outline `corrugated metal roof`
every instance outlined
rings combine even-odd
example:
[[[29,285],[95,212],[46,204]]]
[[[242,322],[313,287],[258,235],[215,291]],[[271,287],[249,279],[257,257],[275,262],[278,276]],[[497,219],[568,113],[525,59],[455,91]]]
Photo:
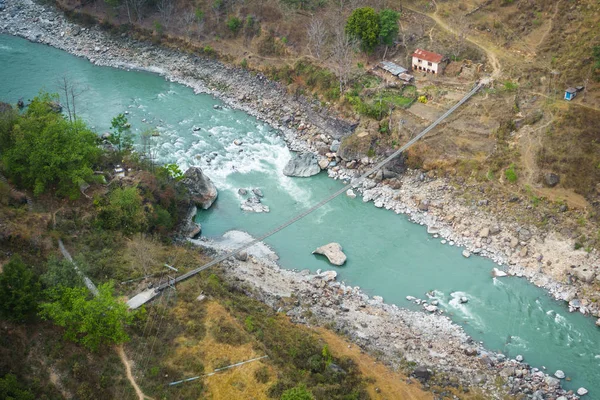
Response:
[[[380,63],[380,67],[390,73],[397,76],[408,71],[408,70],[392,62],[388,61],[383,61]]]
[[[413,55],[413,57],[414,57],[427,61],[435,63],[439,63],[443,60],[444,56],[433,52],[432,52],[420,49],[416,49]]]
[[[566,91],[566,92],[571,93],[577,93],[577,89],[570,87],[571,88],[567,88]]]

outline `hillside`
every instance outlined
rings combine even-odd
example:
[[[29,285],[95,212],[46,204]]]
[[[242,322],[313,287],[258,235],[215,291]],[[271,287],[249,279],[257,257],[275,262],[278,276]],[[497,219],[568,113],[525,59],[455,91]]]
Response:
[[[58,2],[81,21],[98,19],[108,29],[208,56],[216,55],[225,62],[263,73],[287,86],[288,92],[318,99],[322,106],[357,123],[358,133],[343,143],[340,153],[357,158],[382,153],[403,143],[446,109],[480,76],[493,75],[495,86],[474,101],[434,136],[427,139],[408,154],[407,165],[475,178],[496,186],[505,192],[521,191],[552,202],[564,202],[573,209],[593,210],[592,221],[599,208],[600,153],[597,148],[598,135],[593,127],[600,114],[600,84],[594,49],[600,42],[597,31],[599,4],[591,0],[574,3],[563,1],[550,3],[542,0],[444,1],[373,2],[275,1],[221,1],[192,3],[183,1],[162,0],[154,2],[92,3]],[[349,16],[359,6],[371,6],[377,11],[388,8],[399,12],[398,33],[391,46],[380,45],[368,53],[355,50],[346,55],[340,53],[339,38]],[[410,56],[417,47],[447,55],[451,60],[445,74],[434,78],[417,73],[414,87],[404,87],[377,72],[376,65],[383,57],[409,67]],[[572,102],[563,101],[564,89],[572,86],[584,86],[585,90]],[[516,172],[516,184],[508,184],[504,175],[508,168]],[[558,175],[559,183],[548,186],[546,176]],[[598,245],[592,230],[586,234],[592,245]],[[426,103],[415,100],[425,95]]]

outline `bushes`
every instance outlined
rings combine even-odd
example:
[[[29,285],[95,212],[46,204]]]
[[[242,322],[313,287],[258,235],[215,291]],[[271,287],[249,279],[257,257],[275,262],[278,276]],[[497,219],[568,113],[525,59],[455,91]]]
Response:
[[[141,231],[147,227],[147,221],[142,204],[142,197],[136,187],[127,187],[125,188],[116,188],[110,193],[105,201],[101,200],[95,200],[99,210],[98,218],[98,222],[101,227],[105,229],[122,231],[126,234],[130,234]]]
[[[511,164],[508,169],[505,170],[505,176],[509,183],[514,183],[516,182],[518,178],[516,173],[515,170],[515,165],[513,164]]]
[[[36,311],[41,294],[41,286],[37,277],[29,267],[23,262],[19,256],[14,256],[3,268],[0,278],[0,314],[7,319],[17,321],[21,321],[33,315]]]
[[[231,18],[230,16],[226,22],[227,26],[234,36],[237,36],[242,26],[242,22],[238,17],[232,16]]]

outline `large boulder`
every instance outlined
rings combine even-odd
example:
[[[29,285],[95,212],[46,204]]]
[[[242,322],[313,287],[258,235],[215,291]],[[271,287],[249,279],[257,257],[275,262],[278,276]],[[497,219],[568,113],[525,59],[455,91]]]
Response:
[[[181,221],[179,228],[179,232],[185,237],[190,238],[194,238],[198,237],[201,233],[202,228],[200,224],[196,223],[194,220],[197,212],[197,208],[194,204],[190,204],[187,212],[185,216]]]
[[[326,256],[331,264],[339,266],[343,265],[346,261],[347,257],[342,250],[342,246],[338,243],[330,243],[320,247],[313,251],[313,254],[318,254]]]
[[[317,156],[311,153],[302,153],[292,158],[288,163],[283,170],[283,174],[287,176],[302,177],[309,177],[318,174],[321,170],[318,160]]]
[[[549,187],[555,187],[560,181],[560,176],[554,173],[546,173],[544,176],[544,183]]]
[[[433,371],[424,366],[419,366],[413,370],[413,371],[412,375],[423,382],[427,382],[431,377],[433,375]]]
[[[215,201],[218,195],[217,189],[211,179],[202,172],[201,168],[195,167],[190,167],[185,173],[180,183],[187,188],[193,202],[199,207],[203,209],[208,209]]]

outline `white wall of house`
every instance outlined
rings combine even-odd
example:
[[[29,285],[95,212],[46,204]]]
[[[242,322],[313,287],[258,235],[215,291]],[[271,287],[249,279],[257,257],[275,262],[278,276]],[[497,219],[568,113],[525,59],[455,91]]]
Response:
[[[421,71],[433,73],[438,74],[439,72],[439,65],[438,63],[430,62],[420,59],[416,57],[412,57],[412,62],[413,70],[416,71]]]

